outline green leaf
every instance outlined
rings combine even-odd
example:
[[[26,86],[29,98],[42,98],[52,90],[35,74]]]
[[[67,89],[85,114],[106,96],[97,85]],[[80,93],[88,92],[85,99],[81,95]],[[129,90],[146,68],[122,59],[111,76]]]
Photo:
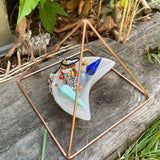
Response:
[[[44,5],[46,1],[46,0],[40,0],[40,6],[42,10]]]
[[[151,153],[151,149],[155,146],[157,141],[160,137],[160,135],[156,137],[153,137],[155,138],[151,140],[153,141],[150,141],[148,145],[146,145],[148,146],[144,148],[141,153],[143,155],[147,155],[150,151]]]
[[[125,152],[124,156],[127,160],[144,159],[146,160],[151,158],[155,160],[159,160],[160,154],[160,122],[160,117],[159,117],[150,128],[138,141],[134,142],[132,146],[128,149]]]
[[[110,5],[113,9],[115,6],[115,5],[113,1],[110,1]]]
[[[150,128],[146,133],[141,139],[146,139],[150,137],[151,135],[152,134],[153,134],[156,129],[160,124],[160,118],[158,118]],[[157,131],[156,130],[156,132],[157,132]]]
[[[48,10],[45,8],[45,4],[42,10],[41,8],[39,11],[40,17],[42,24],[44,27],[45,28],[51,33],[53,33],[55,24],[56,24],[56,19],[54,14],[53,11]]]
[[[158,147],[160,143],[159,144],[159,139],[158,139],[154,148],[154,151],[157,151],[158,149]]]
[[[50,11],[54,12],[54,13],[62,15],[67,16],[67,14],[60,5],[56,2],[50,0],[46,0],[45,4],[44,5],[45,8]]]
[[[21,19],[27,15],[28,15],[33,11],[31,10],[35,9],[35,7],[39,4],[37,3],[41,0],[20,0],[19,10],[17,24],[19,23]]]
[[[142,141],[140,140],[136,146],[131,152],[131,154],[136,153],[138,150],[138,152],[142,150],[146,145],[147,147],[147,143],[148,144],[156,138],[159,138],[160,136],[160,131],[158,132],[157,132],[154,134],[152,134],[154,135]]]
[[[56,14],[58,14],[67,16],[67,14],[60,5],[56,2],[49,0],[45,0],[45,3],[43,4],[43,8],[41,7],[39,11],[40,16],[42,24],[44,27],[45,28],[51,33],[54,31],[54,27],[56,23],[55,13]]]
[[[121,5],[124,9],[125,4],[125,0],[121,0]],[[127,1],[127,8],[129,4]]]

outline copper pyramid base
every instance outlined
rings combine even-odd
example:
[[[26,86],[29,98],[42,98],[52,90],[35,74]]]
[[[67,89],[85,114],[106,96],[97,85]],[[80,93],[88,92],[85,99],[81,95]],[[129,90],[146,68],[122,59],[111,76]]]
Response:
[[[132,74],[118,57],[108,45],[105,41],[91,24],[87,19],[85,19],[70,32],[54,49],[47,54],[37,63],[25,74],[19,79],[18,80],[18,84],[20,88],[21,89],[33,108],[50,134],[52,138],[55,142],[62,153],[67,159],[71,159],[75,157],[77,155],[95,142],[102,137],[111,130],[138,110],[147,103],[149,102],[150,98],[148,94],[145,90]],[[71,129],[70,140],[69,144],[68,153],[65,152],[63,148],[58,141],[55,136],[46,123],[44,119],[39,112],[27,93],[23,87],[21,83],[21,81],[29,77],[47,69],[51,67],[60,63],[60,61],[53,64],[45,67],[39,70],[35,71],[31,73],[31,71],[46,59],[51,53],[56,52],[63,43],[76,31],[81,27],[83,27],[83,31],[81,47],[81,52],[73,55],[67,58],[70,58],[80,54],[80,58],[79,67],[80,69],[82,65],[83,52],[87,51],[91,53],[92,55],[97,56],[95,53],[90,50],[87,36],[86,32],[87,26],[87,24],[97,36],[111,53],[117,60],[130,76],[133,80],[135,84],[128,79],[116,70],[117,69],[112,68],[112,70],[131,85],[137,89],[139,91],[145,96],[146,96],[146,100],[136,108],[128,114],[111,126],[111,127],[104,131],[99,135],[80,149],[75,153],[71,155],[71,152],[73,137],[75,127],[76,113],[78,96],[79,90],[80,78],[81,70],[79,69],[77,90],[76,93],[76,97],[74,106],[74,110]],[[85,38],[87,42],[87,49],[84,50],[84,48]]]

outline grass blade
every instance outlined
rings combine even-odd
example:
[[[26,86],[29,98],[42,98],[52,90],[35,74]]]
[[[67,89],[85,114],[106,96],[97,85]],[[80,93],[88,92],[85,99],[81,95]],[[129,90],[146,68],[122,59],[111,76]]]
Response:
[[[44,132],[43,141],[42,154],[41,160],[44,160],[45,149],[46,145],[47,133],[47,129],[45,128]]]
[[[159,117],[150,128],[139,140],[135,141],[131,147],[125,151],[124,158],[127,159],[131,160],[140,159],[146,160],[146,158],[155,158],[153,159],[158,160],[157,157],[160,157],[160,125],[160,117]]]

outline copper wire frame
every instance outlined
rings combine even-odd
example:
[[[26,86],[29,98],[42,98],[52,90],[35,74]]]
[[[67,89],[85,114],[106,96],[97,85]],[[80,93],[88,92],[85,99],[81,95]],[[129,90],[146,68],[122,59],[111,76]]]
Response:
[[[123,63],[108,45],[92,25],[87,19],[85,19],[73,29],[58,45],[41,59],[41,61],[37,62],[29,71],[20,78],[17,82],[20,88],[30,103],[34,110],[37,114],[48,131],[50,135],[55,142],[65,158],[70,159],[74,158],[76,156],[81,152],[91,145],[106,134],[107,133],[126,119],[138,110],[147,103],[149,102],[150,98],[149,94],[146,91],[142,86],[136,79]],[[146,96],[146,100],[136,108],[129,113],[110,127],[84,146],[72,155],[71,154],[72,143],[75,126],[76,114],[78,96],[80,80],[81,69],[80,69],[82,65],[83,52],[87,51],[91,53],[92,55],[97,56],[95,53],[90,50],[86,31],[87,27],[87,24],[97,36],[103,43],[106,47],[112,54],[132,78],[135,82],[136,83],[134,83],[128,79],[119,72],[114,68],[112,68],[113,71],[125,80],[139,91],[145,96]],[[27,93],[23,87],[21,83],[21,81],[29,77],[47,69],[60,63],[60,61],[33,72],[29,73],[36,67],[52,53],[57,51],[62,44],[76,31],[81,27],[83,27],[83,31],[81,47],[81,52],[66,58],[70,58],[80,54],[79,70],[78,75],[78,83],[76,93],[73,116],[72,123],[70,138],[68,153],[66,153],[54,135],[34,104]],[[87,42],[87,49],[84,50],[84,48],[85,38]]]

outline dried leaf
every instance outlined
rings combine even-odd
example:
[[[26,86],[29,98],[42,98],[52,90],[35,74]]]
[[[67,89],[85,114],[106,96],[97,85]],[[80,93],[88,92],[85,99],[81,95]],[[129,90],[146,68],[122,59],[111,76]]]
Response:
[[[78,1],[76,0],[70,0],[67,4],[66,6],[67,10],[68,13],[72,13],[78,6]]]
[[[107,30],[108,31],[112,30],[112,29],[117,27],[117,26],[114,22],[112,18],[109,16],[107,16],[106,19],[103,24],[98,30],[98,32],[102,32]]]
[[[96,22],[94,26],[98,31],[98,27],[99,29],[103,24],[104,23],[100,20],[96,20]]]
[[[67,0],[61,0],[59,1],[58,1],[60,5],[63,9],[64,9],[68,8],[66,6],[68,2]]]

